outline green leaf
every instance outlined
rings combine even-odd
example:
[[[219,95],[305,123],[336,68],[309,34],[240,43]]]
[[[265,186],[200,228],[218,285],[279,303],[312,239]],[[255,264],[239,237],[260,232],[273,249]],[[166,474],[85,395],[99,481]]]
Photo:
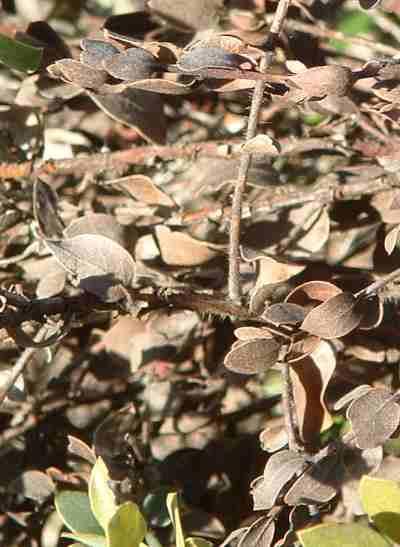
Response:
[[[102,534],[103,532],[98,522],[95,518],[91,510],[88,496],[85,492],[69,491],[63,491],[55,495],[55,506],[58,513],[64,524],[72,531],[77,533],[92,534]]]
[[[93,513],[104,530],[106,530],[108,523],[113,516],[117,509],[117,506],[114,494],[108,484],[109,478],[109,474],[106,466],[102,458],[98,458],[92,470],[89,483],[89,491],[90,505]]]
[[[77,541],[81,544],[90,547],[107,547],[106,538],[102,535],[77,533],[73,534],[69,533],[63,533],[62,536],[63,537]]]
[[[213,547],[213,544],[209,541],[202,538],[201,538],[190,537],[185,540],[185,547]]]
[[[107,547],[139,547],[147,531],[146,523],[137,505],[132,502],[127,502],[121,505],[120,505],[108,524],[107,531]]]
[[[363,507],[366,512],[375,525],[381,532],[389,537],[396,542],[400,542],[400,484],[396,481],[364,476],[360,483],[360,494]]]
[[[43,48],[38,48],[10,38],[0,33],[0,62],[11,68],[25,72],[30,71],[34,71],[39,68],[42,56]]]
[[[320,525],[297,532],[302,547],[388,547],[393,545],[383,537],[372,529],[358,524],[353,523],[351,524],[326,524]]]
[[[166,503],[168,510],[175,532],[176,547],[185,547],[185,542],[181,520],[178,504],[178,493],[174,492],[167,495]]]

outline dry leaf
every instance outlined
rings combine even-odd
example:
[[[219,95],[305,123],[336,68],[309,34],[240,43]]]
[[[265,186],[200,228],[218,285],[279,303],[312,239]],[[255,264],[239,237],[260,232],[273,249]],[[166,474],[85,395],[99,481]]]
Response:
[[[329,339],[338,338],[344,336],[354,330],[360,323],[363,315],[358,304],[359,300],[355,298],[353,294],[346,292],[342,292],[312,309],[306,317],[301,326],[302,330],[319,337]]]
[[[241,149],[244,152],[252,154],[265,154],[269,156],[277,156],[281,151],[281,147],[279,142],[268,135],[264,134],[260,134],[255,137],[245,142]]]
[[[120,285],[131,286],[135,278],[135,263],[131,255],[121,246],[111,239],[100,235],[84,234],[68,239],[57,241],[46,241],[47,245],[56,258],[67,271],[78,279],[82,288],[104,300],[112,302],[121,298],[123,294],[120,289]]]
[[[283,450],[270,457],[265,467],[263,476],[256,480],[252,486],[252,493],[254,500],[254,510],[266,510],[272,508],[285,485],[298,473],[303,470],[306,461],[304,455],[288,450]]]
[[[260,338],[247,341],[241,341],[234,343],[229,353],[225,356],[224,365],[231,371],[241,374],[255,374],[260,372],[264,372],[277,361],[279,356],[280,345],[274,338]]]
[[[351,423],[352,431],[355,436],[357,446],[362,449],[373,448],[382,444],[393,435],[399,426],[400,422],[400,405],[393,401],[391,392],[386,389],[378,388],[369,390],[352,402],[347,412],[347,417]]]
[[[173,231],[167,227],[163,226],[157,226],[155,231],[162,258],[165,263],[169,265],[180,266],[190,266],[199,265],[207,262],[218,255],[218,252],[208,246],[207,243],[197,240],[185,233]]]
[[[87,93],[94,103],[113,119],[136,129],[146,140],[159,144],[164,144],[166,139],[166,122],[163,110],[163,102],[159,95],[147,91],[131,89],[128,88],[123,92],[117,95],[112,93],[106,94],[99,94],[88,91]]]
[[[149,6],[152,11],[163,16],[168,21],[172,22],[179,27],[188,30],[199,30],[212,28],[216,26],[218,19],[217,15],[223,4],[222,0],[197,0],[190,5],[190,10],[186,0],[150,0]]]
[[[171,198],[155,185],[149,177],[142,175],[131,175],[129,176],[112,180],[105,184],[115,186],[124,190],[132,197],[136,200],[152,205],[156,205],[168,207],[174,207],[175,203]]]
[[[336,354],[331,344],[325,341],[321,341],[315,350],[308,356],[301,360],[291,364],[290,373],[292,379],[295,403],[299,426],[300,435],[304,442],[314,442],[319,436],[321,431],[328,429],[332,424],[332,419],[324,401],[324,396],[328,385],[333,375],[336,365]]]

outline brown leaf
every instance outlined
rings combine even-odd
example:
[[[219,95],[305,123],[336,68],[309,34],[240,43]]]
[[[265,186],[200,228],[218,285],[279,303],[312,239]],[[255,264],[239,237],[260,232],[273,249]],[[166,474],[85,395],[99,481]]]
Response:
[[[400,405],[393,401],[391,391],[381,388],[376,388],[368,391],[352,402],[347,412],[347,417],[351,423],[352,431],[356,438],[356,443],[359,448],[363,449],[376,447],[384,443],[396,431],[399,426],[400,420]]]
[[[82,288],[94,294],[104,301],[115,301],[121,298],[120,284],[130,287],[135,278],[135,263],[131,255],[121,246],[109,238],[100,235],[84,234],[68,239],[57,241],[46,241],[47,245],[56,258],[67,271],[78,279]]]
[[[133,199],[152,205],[158,205],[168,207],[174,207],[175,203],[170,197],[155,185],[149,177],[142,175],[131,175],[129,176],[113,180],[106,182],[107,186],[110,185],[115,186],[126,191]]]
[[[225,356],[224,365],[231,371],[241,374],[255,374],[259,372],[264,372],[277,361],[279,356],[280,345],[274,338],[261,338],[242,342],[236,342],[232,347],[231,351]]]
[[[290,372],[293,384],[293,389],[300,435],[304,442],[314,442],[319,436],[320,432],[329,428],[332,424],[332,418],[325,404],[324,399],[325,392],[334,372],[336,365],[336,356],[331,344],[325,341],[321,341],[315,350],[307,357],[294,363],[291,363]]]
[[[179,27],[188,30],[199,30],[212,28],[216,26],[218,19],[217,15],[222,6],[222,0],[198,0],[190,5],[190,9],[188,9],[188,5],[186,0],[150,0],[149,5],[152,11],[163,16],[167,20]]]
[[[292,363],[298,361],[311,354],[317,348],[321,341],[320,337],[312,335],[307,335],[297,340],[290,345],[288,353],[286,354],[286,358],[287,362]]]
[[[261,547],[272,547],[276,528],[273,518],[267,516],[263,516],[251,524],[241,537],[237,547],[252,547],[256,546]]]
[[[94,103],[113,119],[136,129],[142,137],[151,142],[159,144],[164,144],[166,139],[166,122],[163,109],[163,102],[159,95],[141,90],[127,89],[118,95],[112,94],[99,94],[88,91],[87,93]]]
[[[183,52],[176,64],[179,69],[184,73],[196,74],[197,73],[201,74],[202,71],[207,68],[230,68],[234,69],[239,68],[244,63],[248,63],[249,62],[247,58],[242,56],[228,51],[220,47],[207,47],[197,46]]]
[[[317,306],[310,311],[301,325],[301,329],[321,338],[330,339],[336,338],[344,336],[354,330],[359,325],[362,318],[362,312],[357,305],[358,301],[353,294],[346,292],[342,292]]]
[[[81,440],[74,436],[68,435],[68,452],[80,458],[85,460],[93,465],[96,463],[96,457],[94,451],[85,443]]]
[[[118,223],[113,215],[101,213],[92,213],[78,218],[72,221],[64,231],[64,237],[71,238],[79,235],[88,234],[95,234],[104,236],[114,241],[124,247],[128,244],[127,228]]]
[[[207,243],[194,239],[189,235],[181,232],[173,231],[165,226],[157,226],[155,230],[156,235],[160,249],[162,259],[167,265],[182,266],[190,266],[199,265],[207,262],[218,255],[217,251],[209,247]]]
[[[343,292],[335,285],[331,283],[323,281],[309,281],[298,286],[289,293],[285,300],[285,301],[297,304],[301,306],[308,306],[315,301],[319,302],[323,302]]]
[[[303,469],[306,461],[304,456],[298,453],[288,450],[283,450],[270,457],[265,467],[263,476],[252,483],[252,493],[254,500],[254,511],[271,509],[280,495],[282,490],[289,481],[299,472]]]
[[[263,314],[263,318],[268,321],[270,321],[279,325],[284,324],[291,325],[295,325],[299,324],[303,322],[306,315],[306,310],[301,306],[287,302],[279,303],[269,306]]]
[[[303,91],[306,97],[311,98],[321,98],[327,95],[345,96],[351,88],[354,82],[354,78],[352,72],[348,67],[337,65],[326,65],[328,66],[313,67],[290,77],[289,82]]]
[[[372,388],[368,385],[359,385],[341,397],[335,402],[334,407],[334,411],[340,410],[349,404],[354,400],[358,399],[363,395],[369,392]]]
[[[279,142],[268,135],[264,134],[260,134],[255,137],[245,142],[241,149],[244,152],[252,154],[265,154],[271,157],[279,155],[281,151],[281,146]]]
[[[255,327],[240,327],[235,329],[234,333],[237,338],[241,341],[245,341],[254,339],[265,338],[272,338],[272,336],[267,329],[263,328]]]
[[[82,39],[80,44],[82,51],[80,55],[80,59],[81,63],[91,66],[93,68],[102,69],[102,62],[114,55],[120,53],[120,49],[110,42],[107,42],[103,40],[91,39]]]
[[[145,79],[150,77],[156,70],[160,68],[160,64],[157,60],[151,53],[144,49],[139,47],[125,49],[125,52],[119,52],[103,59],[102,66],[109,74],[115,78],[122,80],[128,80],[132,81]]]
[[[330,221],[328,211],[326,207],[316,207],[315,203],[310,203],[300,207],[292,209],[289,214],[289,220],[294,224],[294,230],[298,230],[298,227],[301,226],[301,232],[295,234],[295,237],[291,238],[289,233],[290,242],[288,249],[293,257],[298,257],[309,256],[310,253],[315,253],[323,248],[328,239],[330,231]]]
[[[336,494],[344,475],[344,470],[339,454],[333,454],[324,458],[305,472],[289,489],[284,498],[285,503],[289,505],[296,505],[301,504],[305,505],[316,504],[324,504],[330,501]]]
[[[288,438],[286,430],[284,425],[273,426],[267,427],[260,433],[259,437],[261,448],[266,451],[272,453],[282,449],[286,446],[288,442]]]
[[[58,238],[62,237],[64,227],[64,223],[60,215],[59,208],[59,202],[57,194],[53,188],[39,179],[36,179],[34,184],[33,199],[33,205],[35,218],[44,237],[49,238]]]
[[[47,69],[50,75],[55,78],[59,78],[66,82],[82,88],[95,90],[101,87],[107,80],[107,74],[104,70],[91,67],[91,66],[82,64],[78,61],[71,59],[63,59],[47,67]]]
[[[20,477],[13,481],[8,487],[10,492],[16,493],[20,494],[26,498],[34,500],[39,503],[42,503],[54,493],[55,485],[51,478],[42,472],[34,470],[22,472]]]

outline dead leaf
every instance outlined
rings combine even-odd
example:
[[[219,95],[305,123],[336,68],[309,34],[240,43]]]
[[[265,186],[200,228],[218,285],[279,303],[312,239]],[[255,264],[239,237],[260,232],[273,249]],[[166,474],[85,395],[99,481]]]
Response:
[[[392,400],[392,394],[389,390],[381,388],[378,388],[369,390],[356,399],[352,401],[347,411],[347,417],[351,423],[352,431],[355,436],[357,446],[362,449],[373,448],[382,444],[393,435],[399,426],[400,422],[400,406]]]
[[[135,263],[131,255],[121,246],[114,241],[101,235],[83,234],[72,238],[58,241],[47,240],[46,244],[59,262],[68,272],[77,278],[82,288],[104,300],[111,302],[120,299],[123,294],[120,289],[121,284],[127,287],[131,286],[135,279]]]
[[[131,89],[128,89],[119,94],[101,94],[87,91],[87,93],[94,103],[113,119],[136,129],[146,140],[159,144],[164,144],[166,139],[166,122],[163,109],[163,102],[159,95],[147,91]]]
[[[189,10],[186,0],[150,0],[149,5],[150,9],[157,14],[162,15],[166,20],[171,22],[180,28],[187,30],[199,30],[212,28],[216,26],[218,19],[217,15],[222,6],[222,0],[197,0],[191,5]]]
[[[362,317],[362,313],[357,305],[359,301],[354,296],[352,293],[342,292],[317,306],[310,311],[301,325],[301,329],[321,338],[330,339],[342,337],[354,330],[360,324]]]
[[[264,372],[277,361],[279,356],[280,345],[274,338],[261,338],[247,341],[241,341],[234,343],[229,353],[225,356],[224,365],[231,371],[241,374],[255,374],[260,372]]]
[[[186,233],[174,231],[165,226],[157,226],[155,232],[163,261],[168,265],[181,266],[190,266],[199,265],[207,262],[218,255],[217,251],[209,247],[207,243],[195,239]]]
[[[154,184],[152,180],[148,177],[143,175],[131,175],[121,178],[107,181],[106,185],[116,186],[121,189],[125,190],[130,196],[136,200],[152,205],[156,205],[168,207],[174,207],[175,203],[172,198],[171,198]]]
[[[288,450],[283,450],[270,457],[265,467],[263,476],[253,482],[252,487],[252,493],[254,500],[254,510],[265,510],[269,509],[273,506],[287,483],[298,473],[303,470],[306,461],[304,455]]]

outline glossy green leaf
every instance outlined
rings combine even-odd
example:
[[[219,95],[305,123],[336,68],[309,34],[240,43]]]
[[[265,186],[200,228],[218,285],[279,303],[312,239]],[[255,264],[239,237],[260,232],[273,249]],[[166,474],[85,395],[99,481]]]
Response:
[[[396,542],[400,543],[400,484],[396,481],[364,476],[361,481],[360,486],[360,495],[363,507],[366,512],[375,525],[381,532],[389,537]]]
[[[10,38],[0,33],[0,62],[11,68],[25,72],[37,70],[40,65],[43,49],[32,46]]]
[[[390,547],[392,544],[377,532],[371,528],[354,523],[349,524],[326,524],[320,525],[297,532],[302,547]]]
[[[119,506],[117,510],[109,522],[107,528],[107,547],[139,547],[147,531],[146,523],[137,505],[132,502],[127,502]]]
[[[185,540],[181,520],[178,503],[178,494],[175,492],[167,494],[166,502],[169,514],[175,531],[175,535],[176,547],[185,547]]]
[[[90,547],[107,547],[107,543],[106,539],[103,535],[78,533],[73,534],[69,533],[65,533],[61,536],[76,541],[80,544]]]
[[[105,531],[109,522],[117,510],[117,507],[114,494],[109,486],[108,482],[110,480],[107,468],[102,458],[98,458],[92,470],[89,483],[89,496],[91,509],[96,518]]]
[[[87,494],[83,492],[71,491],[62,491],[55,496],[55,507],[60,517],[66,526],[72,531],[77,533],[92,534],[102,534],[103,532],[98,522],[94,516],[91,509],[89,499]]]

